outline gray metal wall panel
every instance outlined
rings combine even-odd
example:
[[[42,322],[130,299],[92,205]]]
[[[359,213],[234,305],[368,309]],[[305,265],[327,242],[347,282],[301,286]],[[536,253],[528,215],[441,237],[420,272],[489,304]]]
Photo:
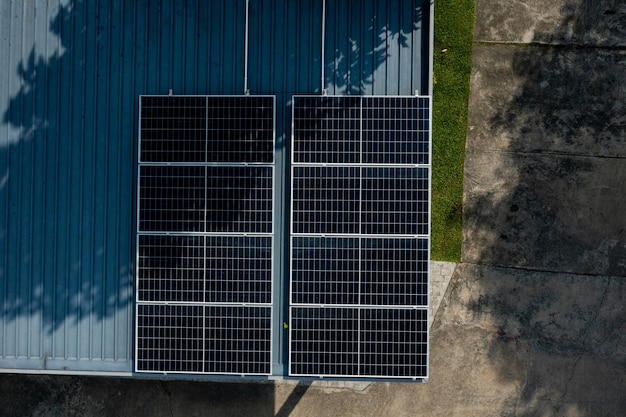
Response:
[[[0,368],[93,371],[131,371],[132,362],[135,163],[138,95],[145,94],[210,94],[244,94],[245,0],[6,0],[0,2],[0,67],[0,132]],[[428,92],[428,42],[429,2],[421,0],[327,0],[324,64],[321,59],[322,0],[250,0],[249,88],[252,94],[277,94],[277,173],[278,199],[276,251],[284,262],[274,268],[280,281],[286,274],[287,215],[288,157],[291,94],[321,93],[322,64],[324,68],[324,86],[330,94],[408,94]]]

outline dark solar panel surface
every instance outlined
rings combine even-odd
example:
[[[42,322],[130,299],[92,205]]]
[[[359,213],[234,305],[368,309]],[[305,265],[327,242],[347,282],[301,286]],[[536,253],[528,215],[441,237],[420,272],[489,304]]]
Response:
[[[163,305],[137,304],[137,355],[136,359],[137,369],[143,371],[168,372],[202,372],[203,368],[204,348],[204,312],[202,306],[192,305]]]
[[[426,309],[400,309],[333,307],[293,307],[291,311],[292,319],[290,368],[293,375],[322,375],[332,377],[380,377],[423,378],[427,377],[428,354]]]
[[[140,162],[258,162],[271,163],[274,159],[274,98],[265,96],[228,97],[210,96],[142,96],[141,101],[141,127]]]
[[[308,304],[355,304],[359,303],[360,281],[360,242],[358,238],[293,237],[292,241],[291,286],[292,302]]]
[[[254,307],[212,306],[206,307],[205,334],[206,339],[205,352],[205,372],[212,373],[251,374],[269,374],[271,370],[271,307]]]
[[[359,233],[359,222],[360,169],[356,167],[316,166],[296,166],[293,171],[292,211],[293,215],[292,224],[292,233],[318,233],[322,234],[335,233]]]
[[[382,164],[428,164],[430,160],[429,155],[429,98],[401,97],[364,97],[362,103],[363,120],[362,127],[362,135],[363,163]]]
[[[141,117],[140,122],[141,146],[140,161],[145,162],[205,162],[207,147],[207,97],[141,97]]]
[[[138,301],[166,301],[189,302],[201,302],[205,300],[203,296],[205,273],[205,238],[201,236],[174,236],[152,235],[139,235],[138,240],[139,261],[138,270]]]
[[[321,97],[300,97],[294,98],[293,122],[294,126],[293,136],[294,158],[294,163],[360,163],[361,142],[359,134],[360,127],[361,111],[360,97]]]
[[[364,167],[362,171],[361,192],[361,233],[365,234],[386,235],[428,235],[428,215],[429,201],[428,168],[402,167]]]
[[[235,306],[163,305],[140,304],[137,307],[137,368],[142,371],[163,372],[198,373],[248,374],[270,374],[271,358],[271,308],[254,306],[239,307]]]
[[[339,305],[352,304],[378,306],[427,306],[428,282],[428,239],[344,237],[306,237],[300,236],[292,238],[291,287],[291,299],[294,304],[310,304]]]

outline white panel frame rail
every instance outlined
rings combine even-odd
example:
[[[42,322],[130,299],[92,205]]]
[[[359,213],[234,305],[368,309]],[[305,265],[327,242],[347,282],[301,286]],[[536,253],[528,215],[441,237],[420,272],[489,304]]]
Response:
[[[267,376],[272,373],[274,260],[275,174],[276,100],[274,95],[200,96],[150,96],[139,97],[139,132],[137,190],[135,355],[135,373]],[[205,115],[191,105],[172,108],[170,117],[178,120],[147,120],[145,103],[152,98],[164,100],[169,97],[204,103]],[[271,161],[254,152],[254,136],[243,140],[230,134],[240,129],[241,123],[248,123],[249,132],[271,131]],[[233,155],[243,151],[225,139],[220,142],[226,147],[211,154],[211,127],[219,120],[231,127],[215,130],[246,148],[252,161],[242,161]],[[162,160],[148,152],[142,153],[142,145],[161,146],[157,138],[150,144],[142,136],[148,125],[156,131],[165,127],[171,135],[163,139]],[[267,126],[269,117],[246,117],[246,111],[260,111],[253,107],[229,107],[228,102],[244,103],[256,99],[271,99],[271,126]],[[157,184],[168,184],[169,189],[150,188],[152,172],[173,173]],[[208,222],[211,209],[229,218],[223,221]],[[191,161],[180,161],[177,145],[184,152]],[[154,241],[156,247],[144,249],[150,256],[142,256],[142,248]],[[156,201],[154,213],[149,211],[148,197]],[[241,204],[240,211],[229,212],[233,204]],[[158,228],[160,218],[165,226]],[[158,220],[150,223],[151,215]],[[149,274],[142,282],[142,274]]]
[[[429,342],[428,328],[431,198],[432,96],[344,96],[294,95],[292,100],[290,244],[289,325],[289,377],[421,381],[428,380]],[[397,120],[389,112],[378,120],[382,141],[370,141],[368,150],[364,150],[367,133],[375,130],[367,101],[407,100],[416,105],[419,121],[417,130],[420,137],[418,149],[403,147],[403,135],[415,132],[409,120]],[[299,126],[299,114],[308,99],[326,100],[330,104],[311,111],[310,125]],[[365,176],[373,170],[387,170],[394,173],[390,181],[381,181],[382,185],[396,184],[395,189],[377,188]],[[363,246],[377,240],[391,243],[391,249],[381,250],[378,259],[370,260]],[[406,282],[394,282],[393,277],[419,273],[421,278],[408,285],[415,276],[407,276]],[[369,288],[375,288],[375,294],[363,294],[372,275],[378,277]],[[417,192],[422,217],[415,217],[415,196]],[[299,143],[304,129],[311,140]],[[393,295],[384,292],[395,286]],[[402,364],[416,359],[419,364]],[[307,259],[304,253],[311,253],[314,259]],[[423,190],[410,189],[418,184]]]

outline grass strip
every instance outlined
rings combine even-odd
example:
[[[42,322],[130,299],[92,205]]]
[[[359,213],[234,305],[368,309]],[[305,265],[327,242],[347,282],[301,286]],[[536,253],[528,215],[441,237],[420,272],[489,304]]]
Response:
[[[467,112],[471,67],[474,18],[474,0],[439,0],[435,2],[433,65],[433,149],[432,172],[432,202],[431,259],[436,260],[458,262],[461,256],[462,225],[463,171],[467,122]]]

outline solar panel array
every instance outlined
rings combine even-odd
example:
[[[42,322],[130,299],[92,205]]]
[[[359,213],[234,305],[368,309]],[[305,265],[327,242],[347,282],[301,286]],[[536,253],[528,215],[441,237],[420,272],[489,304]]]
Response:
[[[428,338],[427,333],[430,183],[430,97],[399,97],[293,96],[292,143],[290,329],[290,356],[289,375],[294,376],[422,379],[428,377]]]
[[[272,269],[274,182],[275,98],[271,96],[141,96],[140,103],[137,258],[136,371],[141,372],[163,372],[267,375],[271,373]]]

